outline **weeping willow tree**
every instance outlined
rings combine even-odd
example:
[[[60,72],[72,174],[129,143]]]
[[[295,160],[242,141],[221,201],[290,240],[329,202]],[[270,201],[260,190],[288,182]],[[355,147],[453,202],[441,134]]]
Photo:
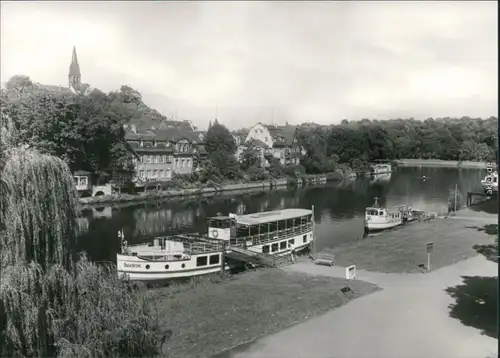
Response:
[[[25,147],[15,146],[15,133],[10,121],[2,116],[0,146],[0,356],[49,357],[134,357],[157,355],[166,335],[160,333],[157,316],[151,304],[145,297],[140,286],[128,286],[119,280],[113,268],[92,264],[83,254],[76,258],[75,245],[76,237],[77,195],[69,169],[62,160]]]

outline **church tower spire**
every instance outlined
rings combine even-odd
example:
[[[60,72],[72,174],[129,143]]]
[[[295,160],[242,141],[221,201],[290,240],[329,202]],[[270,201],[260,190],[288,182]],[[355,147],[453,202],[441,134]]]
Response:
[[[68,78],[69,80],[69,85],[70,89],[76,90],[81,84],[81,74],[76,52],[76,48],[74,45],[72,55],[72,60],[70,65]]]

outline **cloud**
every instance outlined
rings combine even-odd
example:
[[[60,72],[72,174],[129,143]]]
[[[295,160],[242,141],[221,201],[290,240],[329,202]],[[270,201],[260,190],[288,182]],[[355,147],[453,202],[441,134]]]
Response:
[[[1,2],[1,76],[3,82],[15,74],[22,73],[41,83],[66,84],[72,46],[76,44],[84,81],[108,92],[125,83],[141,91],[146,102],[166,114],[176,113],[204,127],[216,114],[231,127],[250,125],[258,121],[339,123],[342,119],[442,116],[489,116],[497,113],[497,2],[244,2]]]

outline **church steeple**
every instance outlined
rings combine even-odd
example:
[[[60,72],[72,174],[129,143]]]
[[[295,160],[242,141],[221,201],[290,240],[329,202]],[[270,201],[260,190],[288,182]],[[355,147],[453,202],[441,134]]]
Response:
[[[71,89],[75,89],[79,87],[81,83],[81,74],[76,52],[76,48],[74,45],[73,49],[72,58],[71,66],[70,64],[68,79],[69,77],[69,86]]]

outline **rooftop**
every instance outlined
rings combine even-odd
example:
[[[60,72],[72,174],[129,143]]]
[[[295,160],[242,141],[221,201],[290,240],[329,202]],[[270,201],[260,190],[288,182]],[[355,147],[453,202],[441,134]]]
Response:
[[[265,212],[249,214],[245,215],[238,216],[237,221],[238,223],[246,225],[254,225],[272,222],[291,219],[298,218],[304,216],[311,215],[312,211],[309,209],[303,209],[298,208],[294,209],[285,209]]]

